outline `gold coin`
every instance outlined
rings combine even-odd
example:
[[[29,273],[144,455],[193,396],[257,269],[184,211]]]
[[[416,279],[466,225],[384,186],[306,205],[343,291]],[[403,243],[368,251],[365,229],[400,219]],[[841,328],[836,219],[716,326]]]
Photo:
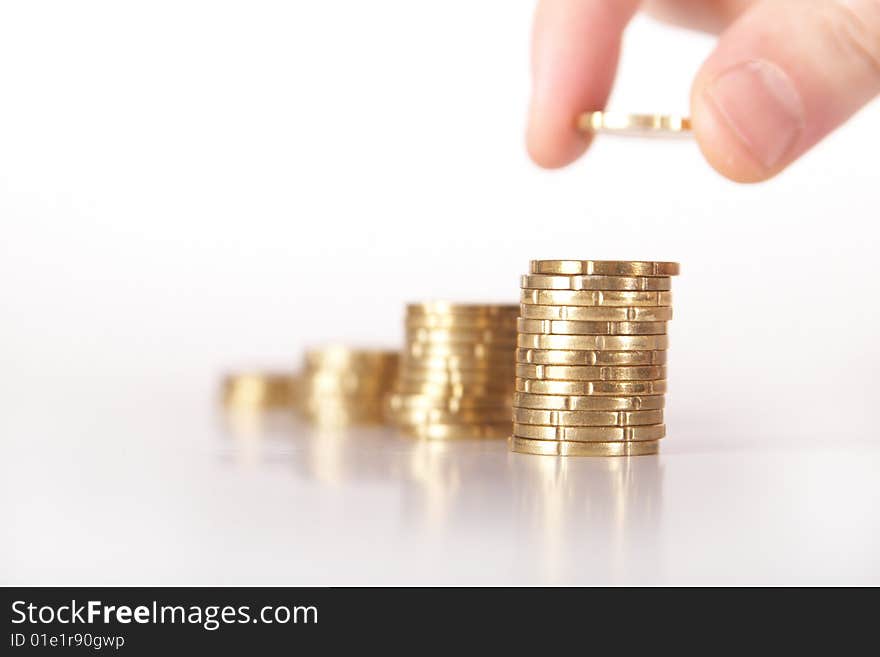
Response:
[[[394,378],[399,366],[399,359],[382,366],[363,366],[354,364],[337,368],[333,367],[321,368],[306,367],[302,373],[303,380],[336,379],[345,378],[349,379],[378,380]]]
[[[301,412],[308,417],[326,416],[324,417],[336,416],[350,420],[382,420],[382,411],[381,404],[375,402],[368,406],[361,406],[329,405],[324,406],[302,407]]]
[[[425,358],[432,358],[439,357],[444,358],[455,357],[464,359],[487,360],[511,358],[514,352],[514,345],[502,343],[471,344],[467,343],[436,343],[412,342],[407,344],[405,351],[406,357]]]
[[[299,405],[305,408],[310,408],[338,406],[346,406],[350,407],[357,406],[374,405],[381,402],[388,393],[388,390],[373,390],[354,392],[326,392],[307,390],[299,398]]]
[[[667,277],[631,277],[609,276],[584,276],[578,275],[572,276],[537,274],[530,274],[521,276],[521,288],[526,289],[551,290],[607,290],[636,291],[665,291],[671,289],[671,279]]]
[[[361,370],[353,369],[341,369],[337,370],[329,369],[306,369],[301,376],[301,383],[305,386],[312,384],[317,384],[341,382],[364,385],[385,385],[396,378],[399,365],[390,368]]]
[[[365,383],[375,383],[380,384],[396,377],[398,366],[390,368],[364,370],[350,369],[317,369],[304,371],[300,378],[304,385],[311,383],[347,381]]]
[[[530,272],[534,274],[571,275],[643,276],[674,276],[679,274],[679,263],[671,262],[643,261],[608,261],[586,260],[531,260],[530,265]]]
[[[621,367],[609,366],[575,366],[532,364],[517,364],[515,370],[516,376],[529,379],[544,380],[585,381],[652,381],[666,378],[666,366],[625,366]]]
[[[511,432],[511,422],[492,424],[434,424],[422,426],[404,426],[399,429],[404,433],[411,436],[426,439],[471,439],[506,438]]]
[[[579,381],[539,380],[516,378],[515,383],[515,391],[543,395],[606,395],[610,396],[655,395],[665,394],[667,389],[666,381],[661,380],[649,381]]]
[[[515,452],[527,454],[554,456],[633,456],[658,454],[659,450],[659,441],[620,442],[579,442],[534,440],[515,437],[511,437],[509,441],[510,449]]]
[[[328,404],[355,405],[366,402],[373,403],[377,400],[381,400],[391,391],[392,387],[386,387],[381,389],[348,391],[344,390],[305,390],[298,396],[297,403],[300,406]]]
[[[542,290],[521,290],[521,303],[539,305],[578,306],[610,306],[614,307],[635,306],[672,306],[672,291],[656,291],[652,292],[638,291],[602,291]]]
[[[385,394],[393,388],[392,384],[382,386],[358,387],[350,385],[345,386],[341,385],[334,386],[328,383],[324,383],[319,385],[302,387],[299,394],[300,399],[304,401],[313,399],[318,400],[325,398],[348,399],[358,399],[372,397],[379,397]]]
[[[402,380],[398,382],[396,392],[408,394],[451,398],[456,397],[486,397],[495,396],[499,398],[512,395],[514,385],[508,380],[489,384],[467,383],[448,383],[414,382]]]
[[[430,370],[407,368],[402,371],[399,381],[406,383],[412,383],[416,384],[423,383],[456,384],[479,384],[490,385],[498,383],[508,386],[515,372],[513,363],[510,366],[499,370],[482,370],[454,371]]]
[[[500,320],[515,314],[516,305],[512,303],[501,305],[493,305],[447,304],[444,310],[426,310],[422,305],[407,305],[406,310],[406,316],[410,318],[443,317],[448,317],[456,319],[476,318],[487,319],[496,318]]]
[[[451,398],[412,394],[394,393],[387,398],[386,403],[387,408],[392,411],[403,410],[425,410],[434,409],[442,411],[456,412],[460,410],[503,408],[507,409],[508,415],[511,404],[511,399],[510,395],[473,396],[465,398]]]
[[[333,375],[326,373],[309,376],[304,376],[300,384],[300,389],[304,395],[310,392],[327,393],[355,393],[387,390],[393,385],[397,376],[373,377],[361,377],[350,374]]]
[[[514,359],[510,353],[504,353],[503,357],[487,358],[468,358],[457,356],[441,356],[425,357],[405,356],[401,363],[401,370],[410,368],[417,369],[464,371],[502,368],[506,367],[513,368]]]
[[[463,316],[508,316],[516,313],[516,306],[512,304],[473,304],[438,301],[434,302],[417,303],[407,304],[406,311],[408,316],[442,315]]]
[[[532,425],[561,426],[621,426],[654,425],[663,424],[663,410],[625,411],[567,411],[513,408],[513,422]]]
[[[407,361],[400,371],[402,376],[411,378],[419,374],[424,374],[429,377],[438,375],[445,376],[451,375],[480,376],[496,376],[507,373],[512,373],[515,367],[515,360],[509,357],[503,360],[485,361],[467,361],[457,365],[448,364],[450,361],[430,361],[426,360],[414,361]]]
[[[323,374],[321,376],[309,377],[303,377],[298,386],[298,393],[302,398],[311,395],[334,395],[338,396],[351,395],[372,395],[387,392],[392,389],[398,377],[396,375],[377,379],[369,378],[360,378],[352,376],[342,376],[334,377]]]
[[[664,350],[668,348],[668,336],[664,335],[631,336],[627,335],[556,335],[520,333],[517,337],[517,347],[544,350],[591,350],[614,351],[645,351]]]
[[[291,407],[295,405],[298,387],[298,377],[291,373],[259,372],[250,372],[225,376],[222,386],[223,403],[228,407],[254,409],[266,408]]]
[[[361,409],[317,409],[301,411],[300,416],[314,424],[325,426],[333,426],[379,424],[387,424],[388,420],[384,416],[380,409],[369,411]]]
[[[517,319],[517,330],[522,333],[543,334],[572,335],[660,335],[667,333],[667,322],[609,322],[553,320],[523,319]]]
[[[615,426],[543,426],[514,423],[513,428],[513,436],[538,440],[561,440],[575,442],[587,442],[594,441],[603,442],[657,440],[665,437],[666,429],[664,424],[619,427]]]
[[[302,374],[302,379],[304,383],[315,381],[368,381],[379,382],[391,380],[395,377],[399,366],[399,360],[392,365],[377,367],[369,367],[347,366],[340,368],[315,368],[307,367]]]
[[[321,396],[310,396],[302,398],[297,406],[303,411],[319,411],[324,410],[328,411],[337,410],[380,412],[384,401],[385,395],[339,396],[323,395]]]
[[[457,330],[461,329],[472,330],[486,329],[506,331],[515,330],[516,314],[511,314],[503,317],[455,316],[448,315],[444,316],[427,315],[423,317],[406,317],[405,324],[406,329],[432,329],[436,328]]]
[[[437,409],[403,409],[390,412],[390,416],[395,424],[411,426],[438,424],[468,424],[472,425],[508,423],[511,421],[511,409],[502,407],[494,408],[463,409],[456,411],[449,411]]]
[[[563,306],[547,306],[523,304],[521,308],[521,316],[526,319],[590,321],[625,321],[634,322],[657,321],[668,321],[672,319],[672,308],[659,306],[653,307]]]
[[[409,329],[406,332],[407,341],[411,343],[441,344],[450,343],[486,343],[499,344],[512,343],[516,333],[514,325],[505,330],[484,329],[427,329],[423,328]]]
[[[515,392],[513,400],[513,406],[521,408],[567,411],[597,411],[601,410],[616,411],[633,411],[662,409],[665,405],[665,399],[664,395],[618,397],[606,396],[554,395],[532,394],[520,392]]]
[[[652,351],[603,351],[521,349],[516,349],[515,358],[517,363],[557,365],[592,366],[605,366],[664,365],[667,361],[667,351],[660,350]]]
[[[352,349],[342,346],[335,345],[323,348],[307,350],[304,357],[307,368],[322,369],[370,368],[375,367],[382,368],[395,367],[399,356],[398,351]]]
[[[578,128],[584,132],[613,134],[623,136],[654,137],[684,137],[691,136],[691,118],[674,115],[656,114],[632,114],[604,111],[592,111],[580,115],[577,122]]]

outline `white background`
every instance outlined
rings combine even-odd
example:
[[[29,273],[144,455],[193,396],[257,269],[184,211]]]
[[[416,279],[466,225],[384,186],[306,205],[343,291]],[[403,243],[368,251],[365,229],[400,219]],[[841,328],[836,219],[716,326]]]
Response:
[[[877,394],[878,346],[878,106],[876,102],[778,179],[755,187],[728,183],[707,167],[693,143],[602,138],[583,161],[562,172],[540,172],[526,158],[523,141],[531,2],[154,2],[11,2],[0,6],[0,533],[0,582],[40,583],[879,582],[880,572]],[[219,377],[231,367],[296,367],[303,347],[332,341],[398,345],[404,301],[441,298],[514,302],[530,258],[657,259],[680,261],[670,357],[669,434],[661,457],[611,463],[508,456],[503,446],[423,447],[384,435],[326,443],[302,427],[255,444],[230,443],[214,418]],[[638,19],[630,29],[612,108],[686,113],[690,81],[712,39]],[[306,465],[321,455],[321,477]]]

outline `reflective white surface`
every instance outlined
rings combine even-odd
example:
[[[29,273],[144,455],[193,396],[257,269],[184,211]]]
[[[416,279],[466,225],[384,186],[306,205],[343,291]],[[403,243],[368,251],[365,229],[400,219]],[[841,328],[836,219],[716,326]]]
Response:
[[[408,440],[382,428],[327,433],[311,429],[280,413],[261,421],[217,413],[204,394],[185,396],[171,384],[132,404],[99,389],[111,404],[92,409],[72,404],[41,413],[21,408],[7,415],[4,425],[8,439],[0,470],[2,584],[369,584],[880,583],[879,451],[876,446],[858,442],[814,440],[793,444],[781,437],[773,445],[725,440],[718,426],[701,427],[674,413],[661,456],[623,459],[558,458],[511,454],[500,441],[423,442]]]
[[[828,583],[880,583],[880,427],[877,410],[880,310],[877,101],[776,180],[746,187],[723,180],[706,165],[694,143],[601,138],[580,163],[555,173],[538,171],[527,159],[522,134],[530,83],[528,47],[533,2],[327,2],[156,0],[150,3],[48,0],[0,5],[0,583]],[[668,436],[659,457],[598,460],[511,455],[503,443],[414,443],[377,429],[328,438],[298,424],[247,437],[230,433],[217,414],[215,391],[227,367],[295,368],[303,348],[332,341],[369,346],[401,344],[403,303],[431,299],[514,302],[530,258],[655,259],[680,261],[669,357]],[[686,112],[691,80],[714,39],[638,18],[627,32],[618,84],[608,107],[619,111]]]

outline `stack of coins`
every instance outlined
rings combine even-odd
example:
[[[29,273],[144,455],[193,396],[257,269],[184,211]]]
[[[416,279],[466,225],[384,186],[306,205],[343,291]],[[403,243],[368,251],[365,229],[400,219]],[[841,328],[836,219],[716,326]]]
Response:
[[[667,322],[672,319],[670,277],[679,274],[679,264],[668,262],[541,260],[531,262],[530,273],[522,277],[521,316],[518,320],[516,379],[513,414],[514,426],[510,449],[517,452],[552,455],[621,456],[657,453],[666,431],[663,415],[666,387]]]
[[[380,423],[383,419],[383,401],[394,385],[399,365],[399,352],[372,350],[358,350],[337,346],[312,350],[305,354],[304,368],[299,387],[297,406],[306,418],[317,424],[335,426],[339,425]]]
[[[515,364],[514,359],[518,307],[514,305],[485,305],[436,302],[408,305],[406,312],[406,345],[401,359],[400,374],[395,394],[388,397],[386,412],[388,419],[405,433],[417,437],[443,439],[462,438],[502,438],[509,435]]]
[[[222,393],[224,405],[230,409],[243,410],[255,410],[293,408],[296,402],[297,394],[298,376],[291,372],[246,372],[228,375],[224,378]]]

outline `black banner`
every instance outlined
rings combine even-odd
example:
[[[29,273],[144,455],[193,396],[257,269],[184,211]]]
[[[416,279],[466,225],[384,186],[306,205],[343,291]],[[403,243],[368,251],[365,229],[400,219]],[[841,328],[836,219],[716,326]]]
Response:
[[[755,633],[778,632],[786,628],[775,612],[783,602],[790,613],[798,609],[798,627],[817,614],[817,608],[810,608],[810,594],[750,591],[746,607],[738,607],[744,595],[709,590],[689,591],[605,589],[520,589],[262,588],[240,587],[180,588],[28,588],[1,588],[5,632],[0,641],[2,655],[90,653],[140,655],[215,650],[229,651],[286,650],[312,649],[322,652],[360,644],[364,648],[405,647],[405,638],[418,636],[422,647],[454,647],[488,645],[497,650],[503,645],[522,647],[524,640],[550,648],[560,639],[581,641],[592,648],[629,646],[679,635],[687,641],[693,632],[714,632],[727,643],[736,643]],[[829,629],[833,612],[825,608],[821,614],[823,625]],[[835,610],[842,614],[844,607],[837,603]],[[409,644],[409,652],[420,648]]]

